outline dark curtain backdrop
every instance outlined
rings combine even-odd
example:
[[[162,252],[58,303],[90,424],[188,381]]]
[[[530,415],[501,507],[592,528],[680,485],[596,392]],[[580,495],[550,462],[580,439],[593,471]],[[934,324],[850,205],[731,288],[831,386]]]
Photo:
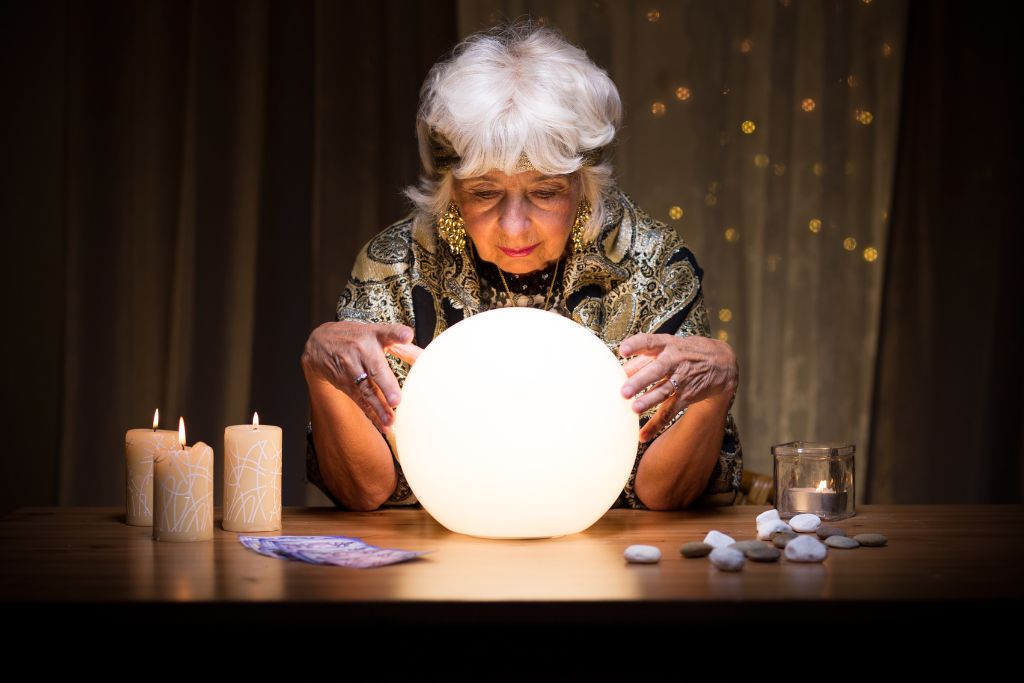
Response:
[[[886,456],[874,462],[867,492],[870,499],[882,502],[1020,503],[1024,497],[1024,384],[1021,323],[1024,300],[1020,198],[1022,135],[1010,102],[1019,82],[1017,32],[995,4],[911,3],[899,152],[885,287],[873,417],[874,447]]]
[[[407,211],[400,189],[415,180],[418,163],[413,123],[420,85],[429,68],[456,40],[453,7],[443,2],[174,2],[76,2],[18,3],[4,28],[6,86],[4,197],[9,324],[5,404],[15,409],[3,499],[6,510],[26,504],[124,505],[123,432],[148,423],[159,406],[162,428],[173,429],[184,415],[189,441],[204,440],[216,449],[216,479],[221,482],[224,426],[248,422],[257,410],[263,422],[284,427],[284,503],[305,503],[304,450],[308,402],[298,358],[311,327],[330,319],[357,247]]]
[[[285,430],[284,504],[323,502],[302,483],[307,398],[298,359],[312,327],[330,318],[358,246],[407,210],[399,189],[416,177],[413,116],[419,87],[430,65],[455,42],[468,3],[423,2],[52,2],[13,4],[3,27],[2,174],[6,316],[4,365],[5,465],[2,513],[23,505],[123,505],[123,432],[147,424],[157,406],[168,429],[184,414],[190,441],[204,440],[215,447],[220,477],[223,426],[248,421],[253,411]],[[882,253],[884,277],[871,415],[873,448],[866,502],[1021,502],[1024,444],[1022,427],[1020,222],[1016,209],[1020,149],[1009,106],[1016,75],[1010,26],[990,5],[911,2],[907,14],[891,223]],[[587,45],[597,59],[615,50]]]

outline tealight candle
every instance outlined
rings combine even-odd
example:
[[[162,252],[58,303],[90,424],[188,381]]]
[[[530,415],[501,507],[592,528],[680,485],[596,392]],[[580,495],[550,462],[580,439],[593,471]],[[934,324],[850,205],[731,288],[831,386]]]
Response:
[[[843,442],[813,442],[796,441],[772,446],[774,465],[774,500],[777,504],[780,518],[786,520],[798,514],[810,513],[829,521],[845,519],[855,514],[854,482],[855,478],[855,445]]]
[[[226,427],[224,437],[225,452],[222,526],[225,530],[240,532],[274,531],[281,529],[282,505],[281,501],[282,479],[282,429],[276,426],[259,424],[258,414],[254,413],[252,425],[235,425]]]
[[[159,451],[154,460],[154,480],[153,539],[167,541],[188,541],[209,540],[213,538],[213,511],[214,455],[211,447],[200,441],[187,448],[183,418],[179,420],[178,446]]]
[[[785,493],[788,497],[788,509],[796,513],[810,513],[830,517],[843,511],[845,507],[845,494],[839,494],[831,488],[827,488],[825,480],[821,480],[816,488],[805,488],[799,487],[787,489]]]
[[[177,433],[172,430],[163,430],[157,429],[159,422],[159,409],[154,412],[152,429],[132,429],[127,431],[125,437],[126,489],[126,523],[130,525],[143,526],[153,526],[153,461],[157,452],[174,447],[177,443]]]

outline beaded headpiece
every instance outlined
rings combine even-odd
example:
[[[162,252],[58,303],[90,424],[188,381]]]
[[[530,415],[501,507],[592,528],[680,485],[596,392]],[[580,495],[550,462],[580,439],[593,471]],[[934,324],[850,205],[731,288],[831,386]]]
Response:
[[[445,136],[436,130],[431,132],[429,140],[435,170],[439,172],[449,170],[458,164],[461,159]],[[605,148],[602,147],[581,152],[582,159],[582,165],[595,165],[601,161]],[[515,170],[519,172],[535,170],[525,151],[521,154]]]

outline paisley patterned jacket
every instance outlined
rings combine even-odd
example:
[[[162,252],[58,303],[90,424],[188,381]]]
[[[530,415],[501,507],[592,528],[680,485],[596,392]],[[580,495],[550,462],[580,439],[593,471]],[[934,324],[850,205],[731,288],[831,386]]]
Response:
[[[616,349],[623,339],[640,332],[711,336],[701,285],[703,273],[693,254],[673,228],[651,218],[625,194],[617,190],[605,198],[606,219],[597,239],[567,259],[563,281],[563,295],[553,310],[592,330],[624,364]],[[479,281],[473,259],[466,250],[456,257],[432,227],[418,227],[410,215],[374,236],[358,254],[349,280],[337,303],[337,319],[389,324],[400,323],[415,329],[414,343],[423,348],[448,327],[482,310]],[[702,495],[691,507],[732,504],[742,480],[742,451],[730,401],[719,459]],[[324,483],[319,469],[311,423],[307,425],[306,479],[323,491],[336,506],[344,507]],[[631,475],[612,507],[647,509],[633,489],[638,463],[655,438],[639,444]],[[405,478],[393,444],[389,441],[397,476],[397,486],[385,505],[419,505]],[[410,365],[390,355],[386,356],[400,386],[404,384]],[[641,427],[654,415],[658,406],[653,406],[638,417]],[[682,409],[658,431],[659,436],[687,411]]]

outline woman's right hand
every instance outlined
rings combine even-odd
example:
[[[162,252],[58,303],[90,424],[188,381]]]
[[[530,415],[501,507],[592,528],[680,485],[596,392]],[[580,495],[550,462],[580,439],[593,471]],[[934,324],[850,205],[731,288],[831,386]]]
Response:
[[[336,321],[322,324],[312,332],[306,342],[301,361],[308,382],[316,378],[329,382],[356,402],[379,431],[386,432],[394,418],[393,408],[402,400],[400,386],[388,363],[385,353],[390,352],[411,364],[423,350],[410,343],[415,335],[411,327],[399,324],[376,324],[351,321]],[[357,385],[355,381],[365,371],[369,377]]]

